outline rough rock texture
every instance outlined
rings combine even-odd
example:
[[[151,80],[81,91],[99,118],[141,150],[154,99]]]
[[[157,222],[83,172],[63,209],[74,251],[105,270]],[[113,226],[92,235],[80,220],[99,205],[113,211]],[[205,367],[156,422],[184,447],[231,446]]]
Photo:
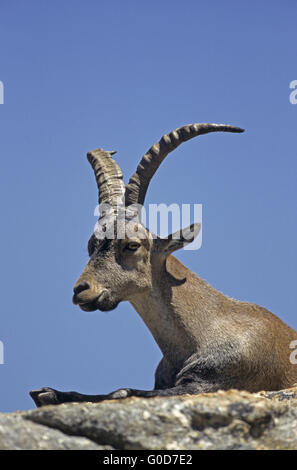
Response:
[[[77,404],[73,403],[56,406],[49,406],[29,411],[0,415],[0,449],[124,449],[128,450],[137,449],[254,449],[297,449],[297,387],[278,392],[263,392],[255,394],[234,390],[194,396],[185,395],[180,397],[161,398],[131,398],[103,402],[99,404]]]
[[[26,414],[21,412],[9,414],[0,414],[0,450],[72,450],[92,450],[109,449],[110,447],[98,445],[86,438],[69,436],[58,430],[53,429],[25,420]]]

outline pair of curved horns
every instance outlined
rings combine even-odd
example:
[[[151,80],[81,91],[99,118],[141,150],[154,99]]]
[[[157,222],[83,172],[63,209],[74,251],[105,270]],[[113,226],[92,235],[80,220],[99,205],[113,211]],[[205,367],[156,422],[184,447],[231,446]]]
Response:
[[[245,130],[235,126],[220,124],[202,123],[200,124],[192,124],[181,127],[163,136],[160,141],[152,146],[145,154],[142,158],[135,172],[130,179],[128,185],[124,185],[122,172],[119,166],[112,157],[115,152],[110,152],[99,149],[89,152],[87,157],[94,171],[99,193],[99,204],[108,204],[113,208],[118,202],[119,197],[127,207],[132,204],[138,204],[143,205],[149,184],[153,176],[167,155],[182,143],[199,135],[206,134],[212,132],[226,132],[241,133]]]

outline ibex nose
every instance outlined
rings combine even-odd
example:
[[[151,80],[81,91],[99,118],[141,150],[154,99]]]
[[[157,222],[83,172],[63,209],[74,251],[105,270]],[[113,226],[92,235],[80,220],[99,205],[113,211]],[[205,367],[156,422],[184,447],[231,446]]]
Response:
[[[81,282],[83,283],[76,284],[73,289],[75,295],[77,295],[81,292],[90,288],[90,285],[86,282]]]

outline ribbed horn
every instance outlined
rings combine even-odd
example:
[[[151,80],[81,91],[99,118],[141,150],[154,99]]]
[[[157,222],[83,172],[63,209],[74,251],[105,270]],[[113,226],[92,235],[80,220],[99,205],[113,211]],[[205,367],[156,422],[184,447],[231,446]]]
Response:
[[[168,134],[164,135],[158,143],[152,146],[142,158],[138,166],[136,171],[132,176],[126,186],[125,204],[127,206],[131,204],[139,204],[143,205],[149,184],[153,176],[167,155],[182,143],[197,136],[211,132],[232,132],[237,133],[244,132],[244,129],[229,125],[205,123],[201,123],[199,124],[191,124],[177,129]]]
[[[120,201],[124,202],[125,189],[125,185],[123,181],[123,174],[118,164],[114,160],[111,155],[117,153],[113,151],[105,151],[102,149],[97,149],[87,153],[87,157],[94,171],[99,193],[98,202],[99,200],[99,211],[101,204],[108,204],[111,208],[115,208]],[[102,215],[101,210],[99,215]]]

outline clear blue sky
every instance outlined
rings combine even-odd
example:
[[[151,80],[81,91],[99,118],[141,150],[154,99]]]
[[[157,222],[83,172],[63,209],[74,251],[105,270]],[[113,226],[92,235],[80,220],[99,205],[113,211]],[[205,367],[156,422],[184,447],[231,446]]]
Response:
[[[144,151],[166,132],[190,122],[224,122],[247,128],[243,135],[210,134],[185,144],[165,161],[150,186],[146,203],[203,203],[203,247],[198,251],[181,251],[177,255],[185,264],[218,289],[235,298],[255,302],[266,307],[296,329],[297,280],[297,191],[296,184],[297,162],[296,138],[297,106],[289,103],[289,83],[297,78],[297,4],[295,0],[230,1],[168,0],[147,2],[132,0],[67,0],[2,0],[0,7],[0,78],[5,88],[5,103],[0,105],[1,199],[1,288],[0,336],[5,348],[5,364],[0,366],[0,411],[33,408],[28,390],[42,386],[91,393],[105,393],[123,386],[148,389],[153,387],[153,375],[161,354],[150,333],[130,305],[124,302],[112,313],[85,313],[71,303],[73,285],[87,261],[87,241],[96,221],[93,214],[97,199],[95,180],[84,154],[95,147],[118,150],[117,158],[127,181]]]

